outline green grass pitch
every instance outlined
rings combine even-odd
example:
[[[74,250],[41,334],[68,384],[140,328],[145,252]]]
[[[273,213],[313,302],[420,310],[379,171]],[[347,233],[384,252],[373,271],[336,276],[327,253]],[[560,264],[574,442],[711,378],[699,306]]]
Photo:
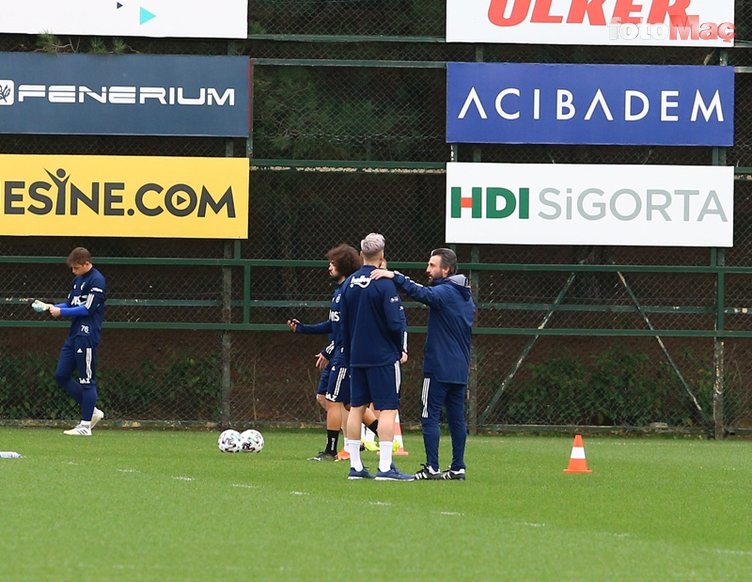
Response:
[[[383,482],[346,480],[348,463],[315,463],[304,460],[323,444],[323,432],[263,431],[267,444],[261,454],[222,454],[216,448],[217,433],[138,431],[99,428],[92,438],[64,437],[60,430],[0,428],[0,449],[24,453],[24,459],[0,459],[0,481],[2,493],[0,580],[347,580],[377,578],[400,580],[440,579],[491,580],[748,580],[752,573],[752,442],[712,442],[686,439],[585,437],[585,449],[592,474],[564,475],[572,445],[572,437],[470,437],[467,482]],[[402,471],[415,471],[423,459],[420,434],[407,433],[404,442],[410,456],[395,458]],[[442,438],[442,464],[449,460],[449,438]],[[366,464],[375,469],[376,454],[364,452]]]

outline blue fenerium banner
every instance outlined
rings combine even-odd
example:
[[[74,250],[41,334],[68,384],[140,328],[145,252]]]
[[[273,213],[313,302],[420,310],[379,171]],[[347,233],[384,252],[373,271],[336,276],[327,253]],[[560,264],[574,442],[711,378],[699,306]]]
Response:
[[[734,133],[734,67],[693,66],[597,65],[490,63],[447,63],[447,118],[446,141],[450,143],[508,143],[732,146]]]
[[[246,137],[249,132],[250,67],[248,58],[231,56],[89,55],[71,54],[49,55],[33,53],[0,53],[0,133],[43,134],[202,136]]]

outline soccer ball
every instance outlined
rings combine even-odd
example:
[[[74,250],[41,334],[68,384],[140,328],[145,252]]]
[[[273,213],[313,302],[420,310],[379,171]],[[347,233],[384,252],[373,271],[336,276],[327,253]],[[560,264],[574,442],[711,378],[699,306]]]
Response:
[[[242,441],[240,433],[236,430],[232,429],[227,429],[220,434],[218,440],[218,447],[221,452],[232,453],[236,453],[242,451]]]
[[[264,446],[264,439],[262,434],[258,431],[253,429],[243,431],[240,435],[242,452],[252,452],[256,453],[261,452]]]

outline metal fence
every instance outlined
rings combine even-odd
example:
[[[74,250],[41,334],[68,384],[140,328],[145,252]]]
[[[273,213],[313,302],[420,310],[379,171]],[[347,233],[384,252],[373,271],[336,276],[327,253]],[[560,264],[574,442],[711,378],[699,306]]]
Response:
[[[101,39],[0,34],[0,50],[249,55],[253,63],[253,130],[248,139],[4,135],[0,153],[252,157],[250,237],[244,241],[0,236],[0,420],[74,419],[76,412],[54,384],[52,373],[66,325],[40,319],[27,307],[32,297],[62,300],[71,279],[63,257],[79,243],[90,248],[110,287],[99,371],[102,404],[109,420],[232,424],[240,421],[310,423],[323,419],[313,397],[317,376],[313,359],[325,339],[290,334],[283,322],[292,316],[308,323],[325,319],[331,290],[323,257],[328,248],[343,241],[354,245],[370,230],[386,234],[389,264],[420,280],[429,250],[444,243],[444,168],[447,160],[503,162],[700,165],[719,164],[737,167],[733,249],[515,246],[457,246],[462,271],[471,276],[478,303],[469,412],[472,429],[506,426],[584,425],[643,430],[653,425],[722,435],[752,428],[749,310],[752,286],[752,116],[746,115],[752,101],[752,7],[737,2],[737,46],[731,50],[445,44],[444,3],[433,0],[249,0],[249,38],[244,42],[154,39]],[[446,61],[687,64],[736,67],[736,136],[732,148],[498,145],[448,147],[444,139]],[[412,357],[404,369],[403,422],[417,423],[426,309],[407,302]]]

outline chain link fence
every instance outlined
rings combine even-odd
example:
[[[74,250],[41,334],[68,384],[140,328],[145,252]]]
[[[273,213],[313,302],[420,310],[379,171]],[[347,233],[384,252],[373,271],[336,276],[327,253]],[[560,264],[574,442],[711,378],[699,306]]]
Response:
[[[731,50],[444,44],[444,3],[431,0],[250,0],[249,38],[243,42],[161,39],[101,39],[0,34],[0,51],[90,52],[249,55],[253,64],[253,130],[249,139],[7,135],[0,143],[0,153],[252,157],[251,204],[248,241],[0,236],[0,275],[4,292],[0,310],[0,421],[75,419],[77,412],[53,382],[55,359],[66,334],[65,326],[33,315],[28,305],[33,297],[62,301],[71,281],[63,258],[77,244],[90,247],[109,284],[106,324],[99,360],[101,403],[109,420],[232,424],[247,421],[306,424],[323,420],[313,396],[318,379],[313,360],[327,339],[290,334],[284,322],[290,317],[313,323],[326,318],[332,289],[323,255],[341,241],[355,245],[371,230],[385,233],[389,263],[422,282],[424,263],[431,249],[444,244],[444,165],[448,160],[529,163],[707,165],[719,162],[737,167],[734,242],[732,249],[544,246],[457,246],[462,271],[471,276],[478,304],[469,412],[472,427],[590,425],[643,430],[652,425],[690,430],[741,431],[752,428],[749,311],[752,294],[752,121],[751,49],[744,42],[750,35],[752,8],[737,2],[738,46]],[[499,145],[460,144],[454,151],[444,142],[446,61],[729,65],[736,66],[736,144],[731,148]],[[404,370],[403,423],[418,423],[426,308],[407,301],[411,357]]]

